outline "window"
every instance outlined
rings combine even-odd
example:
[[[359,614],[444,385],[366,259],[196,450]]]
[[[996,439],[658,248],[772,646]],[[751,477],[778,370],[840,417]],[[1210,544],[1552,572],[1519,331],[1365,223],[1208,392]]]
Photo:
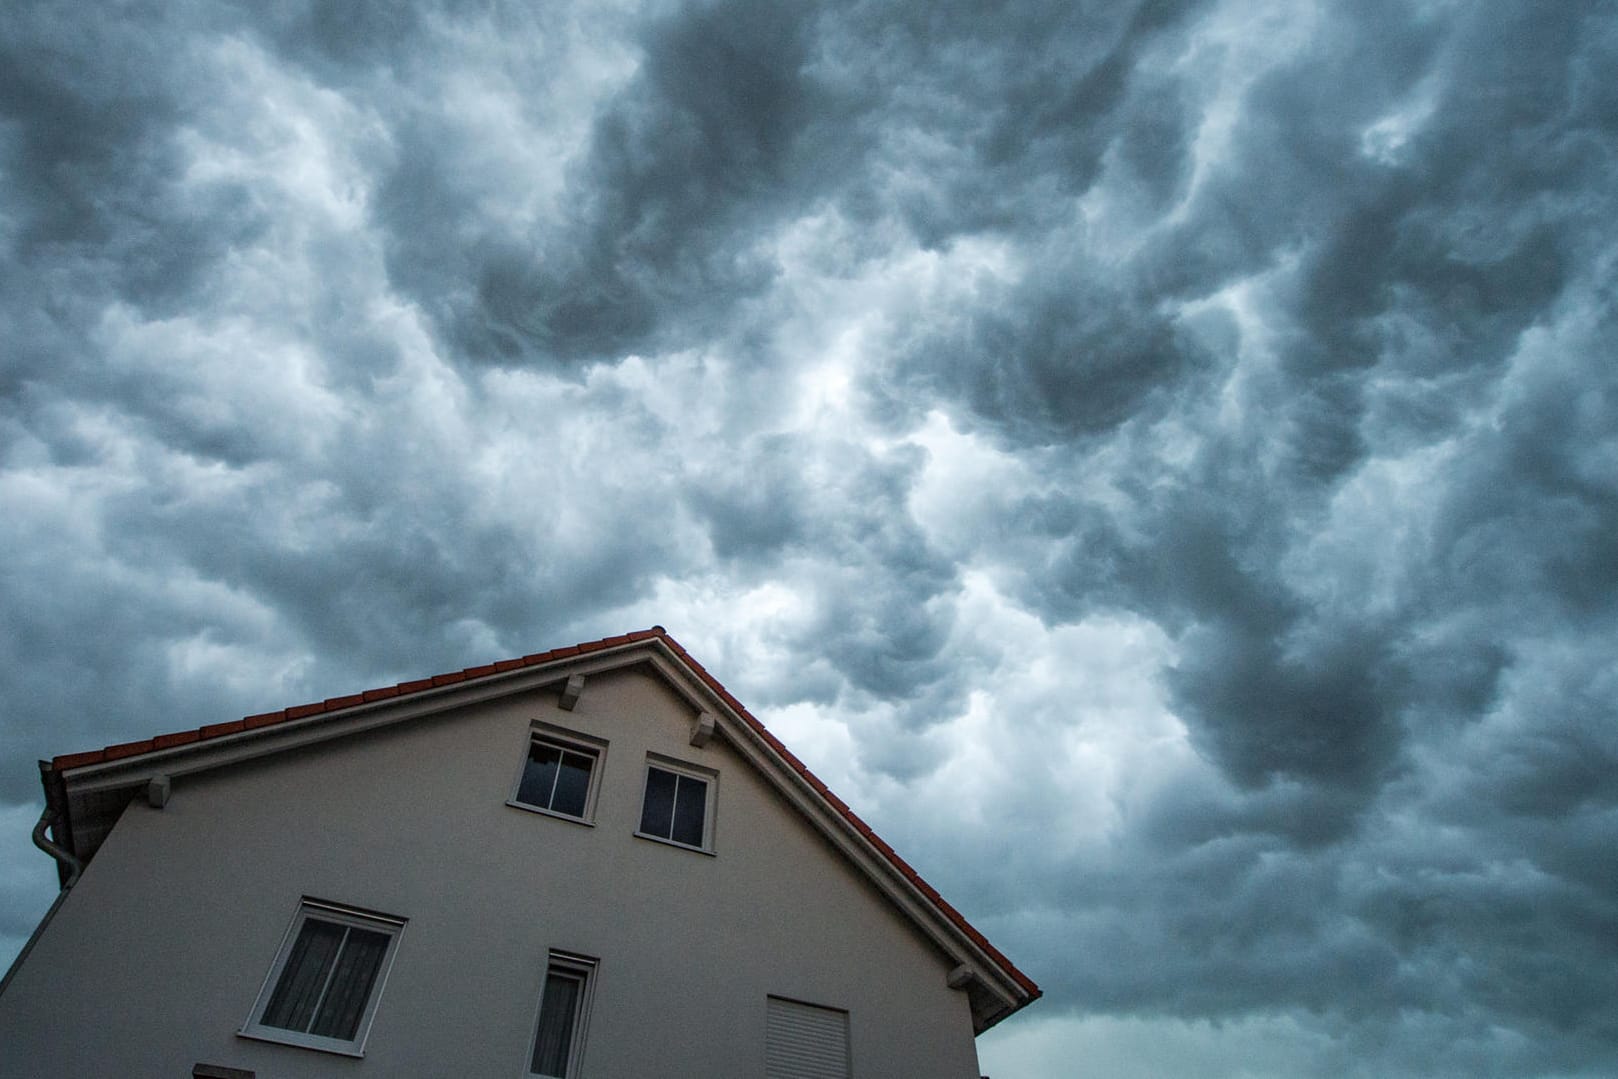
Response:
[[[715,776],[712,772],[660,758],[654,758],[648,762],[641,820],[637,835],[711,852],[711,802]]]
[[[547,1079],[573,1079],[578,1073],[589,1009],[590,989],[597,961],[591,958],[554,951],[550,954],[530,1059],[529,1074]]]
[[[242,1034],[260,1038],[359,1056],[405,920],[305,899],[301,903]]]
[[[767,1000],[766,1033],[766,1079],[848,1079],[850,1073],[848,1012],[769,996]]]
[[[595,779],[606,743],[569,733],[563,738],[537,726],[530,739],[527,755],[517,781],[516,789],[508,804],[590,824],[594,809]]]

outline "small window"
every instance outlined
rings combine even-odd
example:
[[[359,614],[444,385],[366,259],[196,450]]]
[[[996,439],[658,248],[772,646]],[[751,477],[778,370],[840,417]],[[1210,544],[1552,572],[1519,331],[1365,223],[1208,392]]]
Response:
[[[305,899],[300,906],[242,1034],[249,1036],[352,1055],[360,1055],[405,920]]]
[[[848,1079],[850,1072],[848,1012],[771,996],[767,999],[765,1079]]]
[[[703,850],[711,850],[711,805],[714,776],[690,767],[659,759],[648,762],[639,835]]]
[[[550,955],[532,1047],[528,1074],[546,1079],[573,1079],[578,1075],[588,1015],[590,991],[596,965],[595,959],[553,951]]]
[[[508,804],[588,823],[593,818],[595,781],[605,744],[579,737],[559,737],[536,729],[530,739],[527,755],[518,778],[516,790]]]

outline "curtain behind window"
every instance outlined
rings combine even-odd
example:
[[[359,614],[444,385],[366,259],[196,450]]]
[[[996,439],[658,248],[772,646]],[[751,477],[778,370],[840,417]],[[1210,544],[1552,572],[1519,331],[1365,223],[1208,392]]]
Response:
[[[578,978],[552,971],[547,974],[531,1069],[536,1075],[561,1078],[565,1077],[578,1002],[582,984]]]

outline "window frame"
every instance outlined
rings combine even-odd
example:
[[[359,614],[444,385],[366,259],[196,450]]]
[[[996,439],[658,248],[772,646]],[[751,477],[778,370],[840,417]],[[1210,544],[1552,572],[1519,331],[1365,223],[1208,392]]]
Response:
[[[245,1022],[239,1032],[239,1036],[352,1057],[363,1057],[366,1043],[407,923],[405,918],[305,896],[300,899]],[[307,1033],[262,1023],[263,1017],[275,994],[300,934],[311,919],[322,922],[387,934],[389,938],[352,1040]]]
[[[642,776],[641,797],[634,833],[635,837],[689,851],[715,856],[715,845],[717,806],[717,794],[719,774],[716,770],[654,753],[648,753]],[[645,802],[652,769],[658,770],[705,783],[702,844],[692,845],[673,838],[643,831],[640,825],[645,815]]]
[[[535,720],[530,726],[506,804],[513,808],[594,828],[596,811],[608,746],[608,741]],[[583,814],[577,816],[520,800],[519,796],[533,746],[537,743],[562,751],[590,757],[592,761],[587,788]]]
[[[577,1079],[580,1073],[600,961],[596,958],[557,949],[550,949],[540,986],[539,999],[530,1027],[531,1031],[522,1072],[523,1079]],[[544,1012],[546,986],[554,970],[579,981],[580,989],[574,1007],[572,1032],[564,1076],[551,1076],[533,1070],[533,1062]]]

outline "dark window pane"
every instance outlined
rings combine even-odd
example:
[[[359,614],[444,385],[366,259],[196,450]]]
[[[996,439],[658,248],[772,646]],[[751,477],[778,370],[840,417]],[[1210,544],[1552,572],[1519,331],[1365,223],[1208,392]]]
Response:
[[[518,791],[517,800],[525,804],[549,809],[562,755],[559,749],[535,741],[531,746],[529,756]]]
[[[589,756],[569,752],[562,754],[555,792],[550,808],[554,811],[580,817],[584,815],[592,761]]]
[[[323,993],[346,930],[343,925],[308,918],[303,923],[261,1021],[263,1025],[302,1032],[306,1032]]]
[[[582,981],[577,977],[550,970],[547,975],[531,1067],[532,1072],[542,1076],[565,1077]]]
[[[647,779],[640,830],[647,834],[665,838],[670,838],[677,778],[675,774],[656,768],[648,768]]]
[[[706,783],[688,776],[679,776],[671,839],[694,846],[702,846],[705,809]]]
[[[386,933],[358,928],[350,928],[341,950],[332,976],[309,1033],[346,1040],[354,1039],[391,937]]]

